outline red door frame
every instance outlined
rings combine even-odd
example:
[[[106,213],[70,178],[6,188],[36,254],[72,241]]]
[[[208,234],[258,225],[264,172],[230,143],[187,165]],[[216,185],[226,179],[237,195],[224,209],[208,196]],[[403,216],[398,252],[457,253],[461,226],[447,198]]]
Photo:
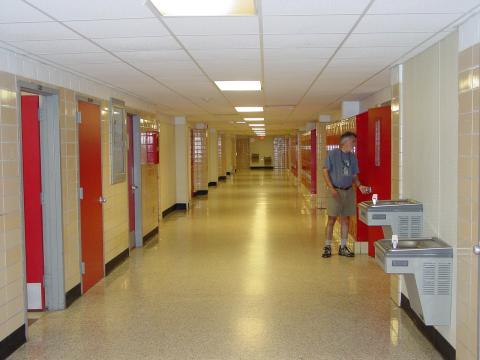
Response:
[[[41,291],[41,307],[29,308],[29,310],[45,310],[44,263],[43,234],[43,222],[41,198],[42,189],[41,166],[40,128],[39,117],[39,95],[21,95],[21,118],[22,140],[24,207],[26,275],[27,286],[40,283]]]
[[[82,290],[84,294],[87,291],[100,280],[104,277],[104,256],[103,233],[103,212],[101,200],[102,194],[101,138],[101,125],[100,106],[96,104],[82,101],[78,101],[78,108],[82,120],[79,126],[79,148],[80,186],[83,190],[83,197],[80,203],[81,217],[82,268],[83,272],[82,277]]]

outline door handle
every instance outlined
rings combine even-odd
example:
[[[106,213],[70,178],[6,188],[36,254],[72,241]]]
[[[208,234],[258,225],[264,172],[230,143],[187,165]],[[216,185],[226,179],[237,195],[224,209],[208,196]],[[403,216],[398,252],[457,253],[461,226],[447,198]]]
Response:
[[[133,190],[137,190],[138,188],[138,186],[134,185],[132,185],[131,188]]]
[[[105,204],[107,202],[107,198],[106,200],[103,196],[100,196],[98,200],[100,202],[98,203]]]
[[[478,245],[473,246],[473,253],[478,256],[479,254],[480,256],[480,244],[476,244]]]

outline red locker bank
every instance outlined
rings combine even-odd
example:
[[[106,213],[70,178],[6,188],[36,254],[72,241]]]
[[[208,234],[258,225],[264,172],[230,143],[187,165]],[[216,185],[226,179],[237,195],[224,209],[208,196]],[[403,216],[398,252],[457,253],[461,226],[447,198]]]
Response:
[[[391,199],[391,110],[389,105],[384,107],[373,108],[356,116],[343,121],[343,124],[337,123],[327,127],[327,149],[331,149],[338,145],[340,135],[345,131],[354,131],[357,135],[357,145],[355,151],[358,159],[360,172],[359,178],[362,183],[372,187],[372,193],[378,194],[379,199]],[[360,242],[368,242],[368,252],[370,256],[374,256],[374,242],[383,238],[382,227],[369,227],[358,220],[358,209],[357,211],[356,226],[350,227],[357,230],[350,233]],[[357,203],[371,199],[371,194],[363,195],[357,189]]]

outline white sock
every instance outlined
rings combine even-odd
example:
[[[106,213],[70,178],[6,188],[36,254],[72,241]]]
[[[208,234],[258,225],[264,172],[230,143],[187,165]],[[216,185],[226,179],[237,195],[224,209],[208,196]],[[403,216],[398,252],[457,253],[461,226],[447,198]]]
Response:
[[[325,242],[325,246],[331,246],[332,242],[332,240],[328,240],[328,238]]]
[[[341,247],[345,247],[347,242],[347,240],[343,239],[341,241]]]

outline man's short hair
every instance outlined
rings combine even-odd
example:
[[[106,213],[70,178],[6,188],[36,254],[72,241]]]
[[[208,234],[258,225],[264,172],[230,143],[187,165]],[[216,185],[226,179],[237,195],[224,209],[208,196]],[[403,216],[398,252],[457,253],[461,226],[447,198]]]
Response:
[[[348,131],[344,133],[343,133],[340,138],[340,143],[343,144],[346,140],[351,138],[356,139],[357,137],[357,136],[354,132]]]

